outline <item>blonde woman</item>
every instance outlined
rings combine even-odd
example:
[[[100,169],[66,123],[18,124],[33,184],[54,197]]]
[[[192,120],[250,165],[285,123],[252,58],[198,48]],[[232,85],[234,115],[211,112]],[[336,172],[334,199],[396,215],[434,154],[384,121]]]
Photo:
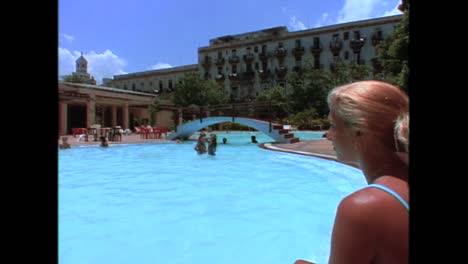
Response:
[[[360,81],[332,89],[328,96],[328,103],[330,110],[329,118],[331,126],[327,133],[327,139],[332,141],[338,159],[342,162],[355,165],[361,169],[369,185],[345,197],[338,206],[332,234],[329,264],[374,263],[408,263],[409,203],[408,163],[409,141],[409,107],[407,95],[394,85],[378,81]],[[297,260],[296,264],[312,263],[302,260]]]

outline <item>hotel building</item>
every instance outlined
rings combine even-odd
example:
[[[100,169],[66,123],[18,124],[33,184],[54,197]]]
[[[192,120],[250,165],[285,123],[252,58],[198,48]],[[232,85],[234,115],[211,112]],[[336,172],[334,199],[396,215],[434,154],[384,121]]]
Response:
[[[189,65],[165,69],[146,71],[114,76],[112,80],[106,79],[105,85],[113,88],[139,92],[158,93],[173,92],[176,88],[178,80],[188,73],[198,73],[205,78],[215,80],[233,101],[239,102],[255,98],[262,91],[278,85],[288,87],[287,76],[294,71],[300,71],[302,66],[307,62],[311,63],[315,68],[331,69],[339,58],[346,63],[367,64],[371,69],[369,78],[377,78],[381,68],[374,60],[377,56],[377,47],[384,38],[394,31],[395,27],[402,19],[403,15],[397,15],[345,23],[299,31],[289,32],[287,28],[283,26],[234,35],[229,35],[211,39],[208,46],[198,48],[198,64]]]

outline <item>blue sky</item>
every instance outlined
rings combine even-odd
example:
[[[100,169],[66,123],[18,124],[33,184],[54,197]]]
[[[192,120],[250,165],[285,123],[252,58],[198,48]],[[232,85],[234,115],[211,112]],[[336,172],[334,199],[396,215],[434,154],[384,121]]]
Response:
[[[75,61],[82,53],[88,61],[88,71],[96,80],[98,84],[102,83],[102,78],[111,78],[115,75],[142,71],[180,66],[197,63],[197,47],[209,46],[209,39],[231,34],[237,34],[285,25],[289,31],[295,31],[366,19],[401,14],[397,8],[401,0],[263,0],[249,1],[239,0],[235,1],[203,0],[196,1],[180,0],[59,0],[58,28],[59,40],[59,76],[72,73],[75,69]]]

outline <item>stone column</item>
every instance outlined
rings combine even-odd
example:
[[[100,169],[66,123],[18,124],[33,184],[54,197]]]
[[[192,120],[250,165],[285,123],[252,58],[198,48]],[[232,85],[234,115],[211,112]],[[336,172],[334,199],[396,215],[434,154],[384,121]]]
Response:
[[[114,105],[112,105],[111,108],[111,126],[113,127],[117,126],[117,107]]]
[[[90,98],[86,103],[87,112],[86,110],[87,115],[86,124],[87,128],[91,127],[94,123],[95,125],[95,116],[96,112],[95,107],[96,109],[95,102],[95,95],[92,95],[91,93]]]
[[[147,108],[149,123],[149,124],[152,128],[155,124],[154,115],[152,115],[151,110],[151,106],[150,104]]]
[[[181,115],[183,115],[183,111],[181,107],[178,109],[178,124],[176,125],[182,125],[183,120],[183,116]]]
[[[124,129],[128,129],[129,127],[129,107],[128,103],[124,103],[122,106],[122,117],[123,121],[122,128]]]
[[[68,128],[67,125],[67,117],[68,113],[67,112],[68,108],[68,104],[59,102],[59,135],[66,135],[67,133]]]

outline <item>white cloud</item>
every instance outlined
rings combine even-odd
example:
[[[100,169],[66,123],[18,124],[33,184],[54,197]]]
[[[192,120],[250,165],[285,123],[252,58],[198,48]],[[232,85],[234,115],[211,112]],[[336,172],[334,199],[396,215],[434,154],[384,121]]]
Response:
[[[345,3],[342,9],[339,11],[338,16],[336,23],[342,23],[373,18],[391,15],[400,14],[395,11],[396,7],[387,7],[391,4],[388,2],[398,3],[398,4],[402,1],[398,0],[385,1],[379,0],[345,0]]]
[[[128,73],[122,69],[128,64],[123,59],[114,54],[109,50],[105,50],[104,52],[99,54],[93,51],[83,55],[88,62],[88,73],[93,76],[97,83],[98,84],[102,84],[102,78],[111,78],[115,75],[124,74]],[[72,74],[76,69],[75,63],[77,59],[81,56],[81,52],[75,51],[69,51],[68,49],[59,47],[59,77],[66,75]]]
[[[401,0],[345,0],[343,7],[339,10],[337,15],[332,16],[327,13],[323,13],[321,18],[314,24],[314,27],[319,27],[336,24],[356,21],[387,16],[402,14],[398,9],[399,4],[401,4]]]
[[[307,29],[307,28],[303,22],[299,20],[298,19],[297,21],[295,16],[292,16],[290,19],[289,25],[291,30],[295,31],[299,30],[303,30]]]
[[[399,15],[403,13],[398,9],[398,7],[401,3],[401,1],[397,1],[396,4],[392,10],[388,11],[387,11],[382,15],[384,16],[388,16]]]
[[[60,35],[70,42],[72,42],[74,40],[74,36],[69,35],[61,33],[63,34]]]
[[[318,21],[314,26],[315,28],[320,27],[323,25],[328,25],[333,23],[330,21],[329,14],[327,13],[323,13],[321,18],[322,19]]]
[[[165,63],[158,62],[158,63],[147,68],[149,70],[154,70],[168,68],[172,68],[173,66],[169,64]]]

